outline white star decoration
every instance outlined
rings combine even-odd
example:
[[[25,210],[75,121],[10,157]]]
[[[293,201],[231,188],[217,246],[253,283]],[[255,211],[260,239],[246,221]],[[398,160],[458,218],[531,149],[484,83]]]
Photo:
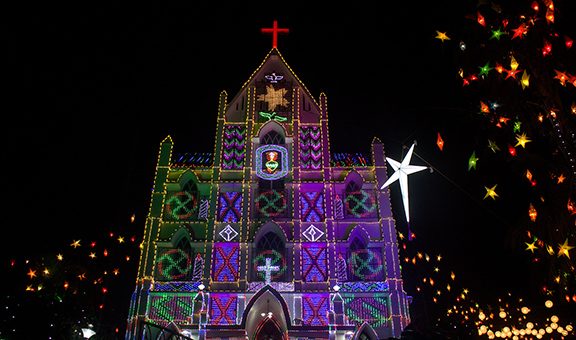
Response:
[[[409,165],[415,144],[413,144],[404,158],[401,163],[388,157],[386,158],[388,162],[395,171],[384,184],[381,188],[381,190],[385,188],[397,180],[399,180],[402,198],[407,222],[409,223],[409,207],[408,184],[408,175],[427,169],[427,167],[425,166]]]

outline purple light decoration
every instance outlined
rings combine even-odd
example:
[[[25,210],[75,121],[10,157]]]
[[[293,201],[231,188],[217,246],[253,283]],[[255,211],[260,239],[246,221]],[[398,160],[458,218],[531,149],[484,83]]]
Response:
[[[212,293],[211,296],[210,321],[210,324],[215,325],[232,325],[236,323],[237,297],[229,294],[216,294]]]
[[[242,169],[244,165],[245,153],[245,136],[246,130],[244,126],[240,125],[225,125],[223,133],[223,149],[222,168],[226,170],[235,170]]]
[[[238,192],[221,192],[219,199],[218,220],[225,222],[239,222],[241,215],[242,193]]]
[[[324,197],[323,193],[319,192],[304,192],[301,196],[301,212],[302,220],[306,222],[320,222],[324,220]]]
[[[357,297],[352,295],[348,296],[344,296],[345,313],[348,319],[359,325],[364,322],[368,322],[373,327],[379,327],[387,325],[388,319],[388,300],[385,294],[374,294],[374,297]]]
[[[304,244],[302,246],[302,275],[305,282],[323,282],[327,281],[327,247],[311,244]]]
[[[214,243],[213,254],[213,261],[214,267],[212,275],[213,280],[217,282],[233,282],[238,280],[239,260],[239,247],[237,243]]]
[[[312,294],[308,295],[304,295],[302,301],[302,320],[304,325],[309,326],[324,326],[328,324],[328,320],[329,300],[327,295],[317,294]]]
[[[321,168],[322,149],[321,151],[320,128],[317,126],[301,126],[299,146],[300,146],[300,165],[302,169],[310,169],[317,170]]]

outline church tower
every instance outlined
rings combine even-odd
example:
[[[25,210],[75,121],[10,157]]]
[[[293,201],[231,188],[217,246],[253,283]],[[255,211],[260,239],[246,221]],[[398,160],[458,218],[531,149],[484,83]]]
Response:
[[[372,141],[370,158],[355,154],[334,154],[330,148],[327,99],[323,93],[315,99],[286,62],[276,47],[276,35],[279,30],[275,22],[273,48],[235,96],[230,99],[224,91],[220,96],[218,110],[214,154],[173,153],[173,141],[169,135],[161,142],[149,211],[146,221],[136,287],[131,301],[126,339],[383,339],[399,336],[410,321],[408,309],[409,298],[403,289],[395,226],[388,189],[378,190],[388,179],[383,146],[377,138]]]

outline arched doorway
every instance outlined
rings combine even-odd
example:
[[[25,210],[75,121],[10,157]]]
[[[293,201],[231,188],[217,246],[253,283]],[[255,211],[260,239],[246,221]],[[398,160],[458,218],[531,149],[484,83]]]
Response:
[[[259,326],[256,333],[255,340],[281,340],[285,339],[284,334],[285,333],[281,331],[280,327],[274,319],[269,318],[262,322]]]

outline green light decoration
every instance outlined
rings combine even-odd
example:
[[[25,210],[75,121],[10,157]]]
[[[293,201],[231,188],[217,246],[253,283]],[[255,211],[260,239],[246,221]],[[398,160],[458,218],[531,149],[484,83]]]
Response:
[[[499,29],[493,30],[491,31],[492,35],[491,35],[490,39],[495,39],[500,40],[501,36],[506,33]]]
[[[479,76],[488,75],[489,73],[493,68],[491,68],[489,63],[484,64],[486,65],[480,67]]]
[[[265,250],[259,253],[253,260],[253,269],[257,276],[263,280],[267,279],[266,278],[266,273],[263,271],[259,271],[257,267],[262,267],[267,265],[272,266],[278,266],[280,270],[270,272],[270,278],[273,280],[281,277],[285,273],[286,269],[286,264],[285,259],[283,255],[277,251],[272,249],[273,250]],[[269,259],[269,263],[267,263],[267,259]]]
[[[475,169],[476,169],[477,161],[479,160],[478,156],[477,158],[474,150],[473,152],[469,159],[468,164],[468,168],[469,172],[472,168]]]
[[[363,218],[368,216],[373,213],[376,209],[376,205],[371,195],[364,190],[360,190],[360,191],[348,193],[345,200],[348,214],[350,214],[357,218]]]
[[[158,259],[157,264],[158,268],[158,272],[160,279],[169,280],[167,281],[176,280],[180,280],[186,278],[190,271],[192,267],[192,263],[191,259],[187,253],[180,249],[170,249],[162,254]]]
[[[192,193],[185,191],[175,193],[167,200],[165,205],[167,210],[168,216],[172,218],[177,220],[181,220],[188,219],[195,215],[197,209],[196,198]]]
[[[377,327],[386,326],[389,319],[387,313],[389,307],[388,304],[388,300],[385,294],[375,294],[370,297],[359,297],[352,295],[343,295],[345,309],[345,313],[349,320],[360,326],[364,321],[368,323],[373,327]]]
[[[262,192],[256,199],[256,203],[258,208],[259,213],[263,216],[267,218],[271,217],[278,216],[283,213],[286,209],[286,201],[283,194],[284,193],[274,190]]]
[[[369,249],[362,249],[357,251],[352,252],[349,260],[349,264],[354,275],[355,276],[363,280],[369,280],[377,278],[383,271],[384,266],[383,266],[381,258],[379,254]]]
[[[522,125],[521,121],[517,120],[516,120],[513,125],[513,132],[516,133],[521,131],[521,123]]]
[[[266,121],[274,120],[278,122],[285,122],[287,121],[287,117],[278,116],[276,112],[272,112],[268,113],[269,112],[264,112],[260,111],[259,114],[261,117],[269,119]]]
[[[173,321],[179,323],[185,323],[189,317],[193,315],[194,311],[193,309],[194,301],[198,293],[174,293],[152,293],[150,297],[150,309],[148,313],[148,317],[158,323],[163,324],[167,324]]]

